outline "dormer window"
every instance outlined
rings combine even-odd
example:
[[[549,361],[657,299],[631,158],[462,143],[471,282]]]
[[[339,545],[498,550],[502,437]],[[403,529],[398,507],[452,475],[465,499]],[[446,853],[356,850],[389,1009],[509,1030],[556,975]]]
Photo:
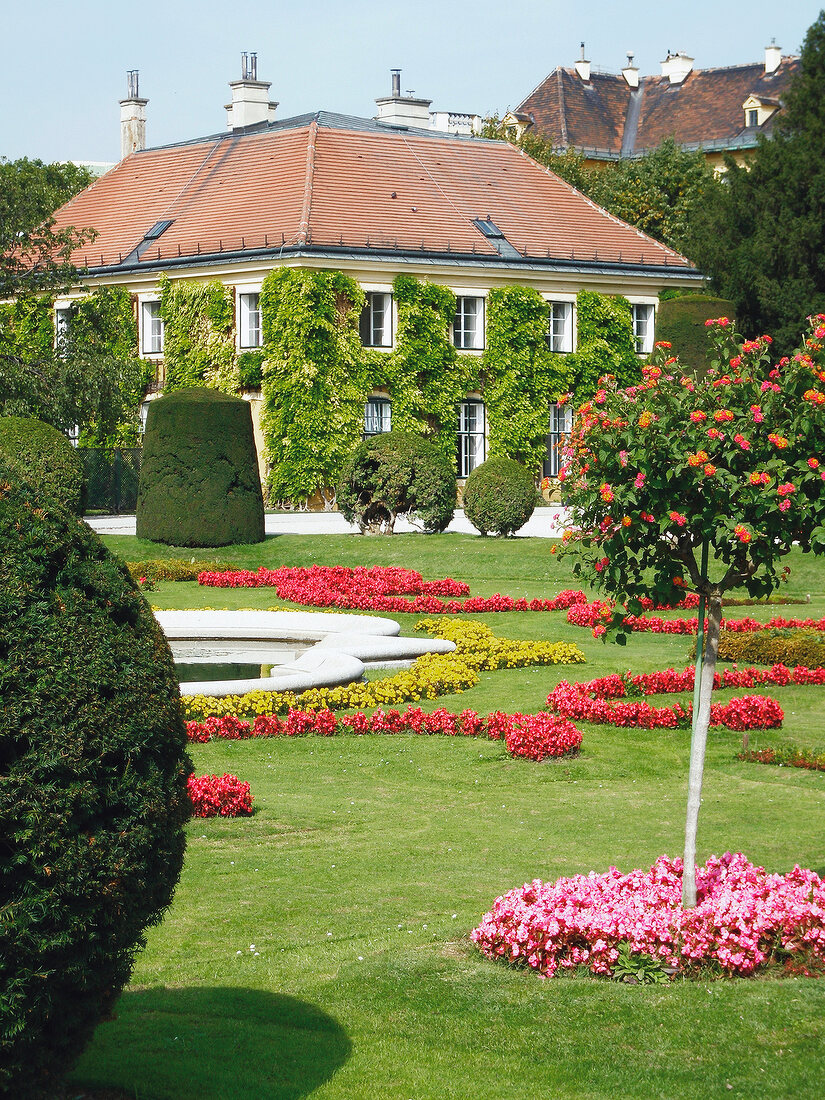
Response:
[[[748,109],[746,112],[746,124],[748,128],[757,128],[760,124],[758,119],[759,113],[757,109]]]

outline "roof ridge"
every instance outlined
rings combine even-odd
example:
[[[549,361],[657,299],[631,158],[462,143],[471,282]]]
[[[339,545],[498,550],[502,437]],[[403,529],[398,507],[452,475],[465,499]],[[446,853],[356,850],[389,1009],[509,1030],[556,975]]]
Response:
[[[306,245],[311,239],[310,221],[312,193],[314,180],[316,143],[319,127],[317,116],[309,125],[308,132],[304,190],[301,217],[299,226],[298,245]]]

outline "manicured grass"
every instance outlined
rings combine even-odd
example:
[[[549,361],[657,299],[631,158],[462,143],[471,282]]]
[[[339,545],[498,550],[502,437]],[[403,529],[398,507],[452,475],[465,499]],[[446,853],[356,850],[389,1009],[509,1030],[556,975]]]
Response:
[[[825,983],[807,979],[681,981],[665,987],[631,987],[576,976],[543,981],[480,958],[467,935],[498,894],[531,878],[648,865],[662,852],[678,854],[682,848],[689,732],[621,730],[584,725],[581,756],[540,765],[510,759],[498,743],[412,736],[222,742],[191,746],[197,774],[230,771],[251,782],[257,811],[251,819],[192,821],[185,873],[166,921],[151,933],[113,1021],[101,1025],[73,1075],[76,1082],[118,1085],[143,1100],[295,1098],[535,1098],[819,1097],[825,1087]],[[825,774],[736,762],[742,735],[720,730],[710,734],[699,842],[700,857],[737,848],[772,870],[785,871],[798,862],[824,872]],[[211,556],[244,564],[401,564],[430,577],[450,575],[467,580],[476,594],[549,595],[576,584],[543,540],[492,541],[449,535],[366,540],[350,536],[280,537],[247,551],[214,550]],[[635,635],[625,649],[593,641],[590,632],[567,625],[563,613],[481,615],[499,636],[573,640],[587,654],[587,665],[487,673],[472,691],[426,705],[536,711],[558,679],[586,679],[609,671],[685,667],[689,643],[686,637]],[[825,744],[825,688],[767,688],[786,710],[785,730],[751,734],[751,747],[778,743]],[[211,590],[163,583],[149,598],[160,606],[269,606],[279,602],[271,590]],[[762,617],[825,614],[825,572],[820,564],[795,553],[790,593],[812,593],[811,607],[730,610]],[[126,538],[107,538],[107,543],[129,560],[160,556],[157,547]],[[408,633],[418,616],[398,616]]]

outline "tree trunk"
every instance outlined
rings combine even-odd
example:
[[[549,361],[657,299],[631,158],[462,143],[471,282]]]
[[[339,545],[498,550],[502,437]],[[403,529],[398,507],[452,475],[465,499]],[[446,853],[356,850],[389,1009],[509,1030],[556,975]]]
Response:
[[[696,843],[701,796],[705,753],[718,648],[721,617],[721,592],[715,589],[709,597],[698,712],[694,714],[692,730],[684,856],[682,902],[684,908],[691,908],[696,906],[696,890],[695,867]]]

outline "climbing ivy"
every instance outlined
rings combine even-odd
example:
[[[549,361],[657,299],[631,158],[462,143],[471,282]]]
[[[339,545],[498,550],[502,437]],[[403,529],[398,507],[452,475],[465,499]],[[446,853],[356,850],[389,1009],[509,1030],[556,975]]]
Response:
[[[629,385],[639,376],[629,302],[584,291],[578,297],[579,350],[567,355],[552,352],[548,341],[549,305],[534,289],[514,286],[491,291],[487,304],[487,347],[482,355],[458,354],[449,337],[457,303],[450,289],[405,275],[395,278],[393,291],[397,320],[392,351],[361,347],[357,323],[366,298],[357,283],[340,272],[279,269],[266,276],[260,297],[263,331],[263,427],[269,466],[269,498],[285,504],[300,505],[315,495],[331,505],[341,463],[362,435],[364,406],[371,392],[386,391],[392,403],[392,429],[427,435],[451,461],[455,460],[459,405],[469,392],[479,391],[487,407],[490,453],[513,458],[534,469],[544,459],[550,404],[571,389],[581,399],[593,392],[599,374],[610,372]],[[243,373],[252,380],[259,361],[250,358]]]
[[[640,380],[641,363],[635,351],[631,305],[626,298],[619,296],[611,297],[588,291],[582,291],[577,295],[578,339],[576,351],[566,357],[571,377],[570,389],[578,404],[589,399],[596,390],[599,376],[613,374],[621,387],[633,385]]]
[[[344,460],[362,434],[364,403],[364,367],[357,323],[366,298],[356,282],[340,272],[276,269],[265,277],[260,295],[265,358],[262,383],[265,404],[262,421],[269,467],[268,486],[269,500],[295,505],[319,493],[327,505],[331,502]]]
[[[189,280],[170,280],[165,274],[160,281],[160,314],[164,324],[164,360],[166,376],[165,390],[170,391],[188,387],[205,385],[227,393],[237,393],[240,387],[235,349],[233,296],[232,289],[217,281],[202,283]]]
[[[533,469],[539,467],[545,454],[549,415],[548,404],[570,389],[569,356],[552,352],[548,342],[549,304],[532,288],[512,286],[490,291],[487,310],[487,346],[483,358],[484,381],[482,391],[487,411],[491,456],[507,456]]]

